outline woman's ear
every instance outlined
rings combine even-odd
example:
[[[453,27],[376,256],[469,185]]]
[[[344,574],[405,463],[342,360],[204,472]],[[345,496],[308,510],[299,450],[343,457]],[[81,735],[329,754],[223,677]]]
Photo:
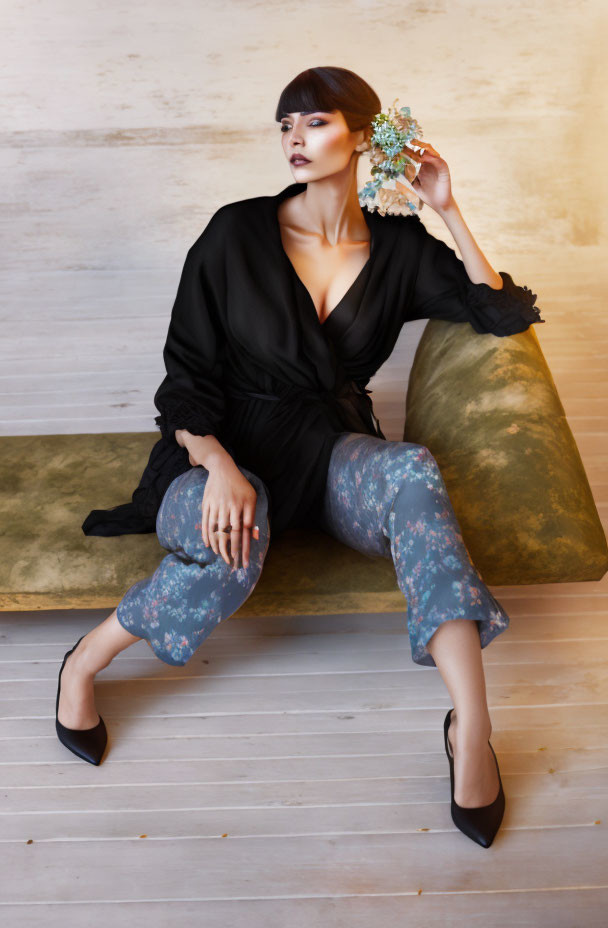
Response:
[[[361,153],[370,149],[371,147],[371,127],[367,127],[364,131],[363,129],[364,134],[363,141],[356,146],[355,150]]]

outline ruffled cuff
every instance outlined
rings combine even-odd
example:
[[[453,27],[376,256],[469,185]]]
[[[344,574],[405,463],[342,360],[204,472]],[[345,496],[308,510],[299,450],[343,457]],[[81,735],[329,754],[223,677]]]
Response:
[[[162,437],[168,440],[174,439],[175,429],[184,429],[195,435],[206,435],[211,434],[217,436],[216,425],[201,407],[182,399],[174,404],[162,404],[160,415],[155,417],[155,422],[160,430]]]
[[[503,281],[503,287],[495,290],[486,283],[474,283],[469,280],[465,285],[464,295],[471,325],[479,333],[491,333],[497,336],[506,336],[526,331],[532,323],[547,321],[540,317],[540,309],[534,305],[537,295],[525,286],[521,287],[515,284],[509,273],[500,270],[499,275]]]

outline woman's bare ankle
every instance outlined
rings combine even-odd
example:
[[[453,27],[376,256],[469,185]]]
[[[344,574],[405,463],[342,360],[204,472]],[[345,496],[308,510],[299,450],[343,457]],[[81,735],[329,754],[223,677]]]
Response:
[[[115,609],[114,612],[84,636],[69,659],[73,667],[77,668],[79,673],[93,677],[109,665],[115,656],[127,647],[136,642],[139,638],[129,633],[118,621]]]
[[[493,802],[497,795],[498,783],[495,763],[488,743],[491,724],[485,729],[482,722],[464,721],[457,719],[453,711],[448,732],[448,737],[454,759],[455,771],[455,780],[454,797],[457,804],[464,808],[471,808],[483,806]]]
[[[73,653],[69,656],[68,660],[71,670],[81,676],[93,679],[97,673],[107,665],[100,658],[100,651],[95,645],[95,639],[91,637],[93,632],[89,632],[82,639]]]
[[[490,739],[492,729],[491,720],[488,713],[483,712],[469,714],[461,712],[459,716],[454,708],[451,714],[450,725],[450,740],[452,744],[456,737],[461,745],[474,746],[485,742]]]

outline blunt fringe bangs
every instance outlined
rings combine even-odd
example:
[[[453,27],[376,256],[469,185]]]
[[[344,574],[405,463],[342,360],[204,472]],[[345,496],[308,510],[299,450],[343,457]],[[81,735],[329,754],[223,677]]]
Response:
[[[278,122],[290,113],[319,111],[326,112],[341,111],[350,131],[363,129],[370,125],[372,119],[381,109],[381,101],[371,86],[361,77],[348,69],[327,66],[310,68],[299,73],[281,92],[274,118]]]

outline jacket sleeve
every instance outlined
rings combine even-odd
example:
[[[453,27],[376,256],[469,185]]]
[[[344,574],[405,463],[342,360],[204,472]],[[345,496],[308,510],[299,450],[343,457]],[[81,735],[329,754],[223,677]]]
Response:
[[[540,316],[540,309],[534,305],[537,296],[530,289],[516,285],[510,274],[504,271],[499,272],[504,287],[495,290],[486,283],[473,283],[468,276],[464,263],[452,248],[429,232],[418,217],[407,217],[407,222],[414,221],[418,246],[417,270],[406,313],[406,320],[425,318],[436,318],[458,322],[469,322],[476,332],[505,336],[525,331],[534,322],[546,322]]]
[[[225,410],[225,401],[222,386],[223,362],[225,339],[219,316],[218,306],[211,267],[214,263],[212,252],[218,252],[213,217],[205,231],[188,251],[183,267],[173,308],[163,353],[166,375],[155,394],[154,403],[160,414],[154,419],[164,439],[174,439],[176,429],[185,429],[196,435],[214,435],[218,437]],[[217,273],[222,272],[216,262]]]

